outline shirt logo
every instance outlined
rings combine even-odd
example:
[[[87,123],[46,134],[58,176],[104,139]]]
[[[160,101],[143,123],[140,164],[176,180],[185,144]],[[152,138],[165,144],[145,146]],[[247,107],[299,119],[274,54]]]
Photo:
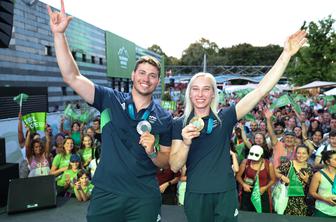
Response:
[[[148,120],[151,124],[154,124],[157,120],[158,119],[154,116],[150,116],[149,115]]]
[[[124,107],[126,107],[125,103],[121,103],[123,104],[120,104],[123,110],[127,109]]]
[[[235,208],[234,217],[238,216],[239,212],[237,208],[236,210]]]
[[[218,121],[219,120],[215,119],[214,118],[213,125],[214,128],[218,126]]]

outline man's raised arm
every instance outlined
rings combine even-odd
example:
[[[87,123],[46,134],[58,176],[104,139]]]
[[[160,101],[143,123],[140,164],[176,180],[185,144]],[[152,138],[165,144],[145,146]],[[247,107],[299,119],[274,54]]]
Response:
[[[64,6],[64,2],[65,1],[61,0],[61,12],[53,12],[49,6],[47,6],[49,17],[50,15],[50,25],[54,38],[54,43],[56,54],[57,60],[64,82],[67,84],[79,95],[87,102],[90,104],[93,104],[94,98],[94,85],[92,81],[80,74],[78,67],[72,55],[70,50],[64,33],[70,22],[72,17],[66,15]]]

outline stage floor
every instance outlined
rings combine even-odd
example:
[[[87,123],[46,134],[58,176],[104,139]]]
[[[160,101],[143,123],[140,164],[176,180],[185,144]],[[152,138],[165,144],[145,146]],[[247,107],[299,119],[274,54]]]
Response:
[[[7,215],[5,208],[1,208],[0,221],[3,222],[72,222],[81,222],[86,221],[85,217],[88,203],[80,203],[73,198],[71,199],[58,199],[56,208],[20,213],[11,215]],[[238,221],[241,222],[261,222],[265,221],[280,222],[335,222],[335,219],[328,219],[312,217],[285,216],[273,214],[260,214],[240,211]],[[182,207],[166,205],[162,205],[162,222],[187,222]]]

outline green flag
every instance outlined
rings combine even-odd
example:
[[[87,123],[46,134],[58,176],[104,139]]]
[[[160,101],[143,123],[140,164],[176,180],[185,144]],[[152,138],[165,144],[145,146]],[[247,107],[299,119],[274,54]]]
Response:
[[[256,210],[257,213],[262,213],[262,209],[261,198],[259,182],[259,175],[256,176],[256,181],[254,185],[251,197],[251,201]]]
[[[27,100],[29,96],[27,94],[23,93],[20,94],[13,98],[13,99],[16,103],[20,105],[21,101],[22,102],[28,101]]]
[[[295,102],[302,101],[306,101],[307,100],[306,97],[300,94],[298,94],[293,98]]]
[[[245,120],[252,121],[256,121],[256,119],[254,115],[250,113],[249,113],[244,116]]]
[[[288,175],[289,180],[290,180],[288,188],[288,196],[305,196],[303,188],[303,186],[297,175],[293,166],[293,164],[291,164]]]
[[[64,111],[64,115],[68,117],[73,120],[80,120],[80,115],[76,113],[78,112],[74,111],[71,104],[68,104]]]
[[[235,148],[236,149],[238,162],[241,163],[243,159],[244,160],[245,158],[245,154],[244,152],[245,148],[245,144],[243,143],[236,145]]]
[[[290,104],[290,100],[288,95],[287,94],[280,97],[273,103],[272,102],[271,109],[273,109],[277,107],[282,107],[287,105]]]
[[[332,114],[336,113],[336,105],[332,105],[334,106],[329,107],[328,111]]]
[[[218,96],[219,100],[220,101],[218,102],[223,104],[225,101],[225,96],[226,96],[224,92],[223,91],[219,91]]]
[[[331,102],[335,100],[335,99],[333,95],[328,95],[330,96],[325,96],[323,97],[324,103],[324,105],[327,105],[327,103],[333,103]]]
[[[79,116],[79,120],[84,123],[88,123],[90,119],[90,113],[91,112],[87,111],[83,113]]]
[[[23,116],[22,115],[22,119],[27,127],[29,127],[30,131],[33,132],[39,131],[43,131],[45,130],[46,120],[46,112],[37,112],[33,113],[27,114]]]
[[[300,114],[302,112],[300,107],[290,96],[286,94],[287,95],[284,95],[279,98],[271,105],[271,109],[273,109],[277,107],[282,107],[287,105],[291,105],[296,112]]]
[[[243,89],[235,91],[235,95],[236,94],[238,98],[242,98],[254,89],[247,88],[249,89]]]
[[[13,99],[20,107],[20,112],[21,114],[22,107],[22,103],[26,101],[27,101],[29,96],[27,94],[23,93],[20,94],[13,98]]]

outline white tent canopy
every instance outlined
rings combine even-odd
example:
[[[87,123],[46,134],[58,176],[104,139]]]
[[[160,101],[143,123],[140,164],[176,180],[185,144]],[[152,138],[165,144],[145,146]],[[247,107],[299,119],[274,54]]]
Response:
[[[336,88],[334,88],[325,92],[323,93],[326,95],[336,95]]]
[[[316,88],[320,88],[329,87],[336,86],[336,82],[319,81],[315,81],[310,83],[297,88],[294,90],[305,89]]]

